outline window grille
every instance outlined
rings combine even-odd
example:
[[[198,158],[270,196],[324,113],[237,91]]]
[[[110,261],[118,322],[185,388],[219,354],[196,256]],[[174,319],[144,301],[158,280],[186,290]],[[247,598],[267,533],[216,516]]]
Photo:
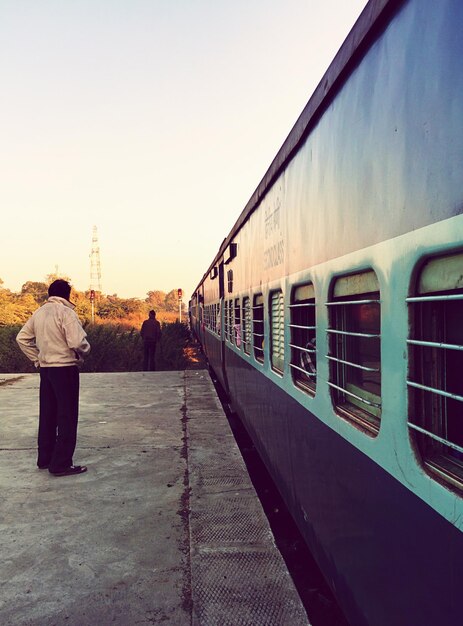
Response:
[[[228,330],[228,341],[231,343],[235,342],[234,341],[233,316],[233,300],[229,300],[228,303],[228,324],[227,322]]]
[[[316,343],[316,321],[314,288],[312,284],[298,286],[293,292],[290,307],[291,350],[291,369],[293,382],[310,393],[314,394],[316,387],[317,366]]]
[[[228,293],[232,293],[233,291],[233,270],[228,270],[227,273],[227,283]]]
[[[224,301],[223,306],[224,310],[223,317],[223,333],[224,339],[227,339],[227,317],[228,305],[226,301]]]
[[[333,402],[341,414],[374,434],[379,430],[381,411],[381,365],[380,342],[380,299],[379,286],[376,275],[373,271],[339,278],[335,281],[331,300],[327,303],[329,314],[329,352],[327,356],[330,366],[329,385],[331,389]]]
[[[264,360],[264,351],[265,347],[264,342],[264,306],[262,293],[258,295],[254,296],[252,311],[252,332],[254,351],[254,356],[258,361],[263,362]]]
[[[284,301],[283,294],[280,290],[272,293],[270,297],[270,320],[271,342],[271,360],[272,368],[280,372],[283,372],[284,366]]]
[[[452,486],[463,489],[463,375],[463,253],[429,259],[421,271],[415,289],[415,294],[406,300],[409,305],[411,336],[408,340],[410,369],[407,383],[409,391],[409,425],[412,437],[418,448],[422,461],[426,468]]]
[[[241,340],[242,342],[241,333],[241,315],[240,300],[235,298],[234,309],[234,324],[233,328],[234,332],[234,340],[235,344],[239,349],[241,346]]]
[[[218,322],[217,317],[219,310],[219,304],[215,303],[211,305],[207,305],[204,309],[204,315],[205,325],[209,330],[215,334],[219,333],[218,332]]]
[[[216,303],[213,307],[212,313],[213,317],[212,323],[213,325],[214,332],[220,337],[221,331],[220,306],[220,303]]]
[[[249,355],[251,351],[251,309],[250,300],[248,296],[243,299],[243,309],[242,332],[242,339],[244,352]]]
[[[230,310],[232,307],[232,300],[227,300],[229,301],[225,301],[224,312],[224,333],[226,341],[231,342],[231,330],[232,330]]]

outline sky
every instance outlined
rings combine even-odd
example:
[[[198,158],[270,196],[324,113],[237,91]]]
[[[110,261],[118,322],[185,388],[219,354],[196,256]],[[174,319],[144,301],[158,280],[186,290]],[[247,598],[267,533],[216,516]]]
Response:
[[[43,281],[51,273],[67,276],[79,292],[90,288],[93,226],[97,227],[103,293],[144,299],[148,291],[182,288],[187,301],[284,141],[360,13],[367,0],[0,0],[0,276],[4,287],[18,293],[26,281]]]

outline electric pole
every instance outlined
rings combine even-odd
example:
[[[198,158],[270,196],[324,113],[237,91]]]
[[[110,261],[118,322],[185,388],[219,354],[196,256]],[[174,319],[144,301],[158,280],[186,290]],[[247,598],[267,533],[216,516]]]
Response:
[[[93,226],[92,244],[90,258],[91,259],[90,266],[90,298],[92,310],[91,309],[92,324],[94,321],[94,306],[95,294],[96,292],[101,293],[102,289],[101,284],[101,274],[100,255],[97,231],[97,227]]]

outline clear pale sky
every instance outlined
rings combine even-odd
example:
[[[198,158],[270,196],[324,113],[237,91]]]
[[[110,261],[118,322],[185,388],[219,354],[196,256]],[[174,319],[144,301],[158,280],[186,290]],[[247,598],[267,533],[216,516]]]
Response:
[[[42,281],[58,267],[58,272],[70,277],[75,288],[82,291],[90,287],[90,257],[93,224],[98,227],[103,293],[144,298],[149,290],[168,291],[182,286],[188,299],[277,152],[360,13],[367,0],[0,0],[0,275],[5,287],[18,292],[27,280]]]

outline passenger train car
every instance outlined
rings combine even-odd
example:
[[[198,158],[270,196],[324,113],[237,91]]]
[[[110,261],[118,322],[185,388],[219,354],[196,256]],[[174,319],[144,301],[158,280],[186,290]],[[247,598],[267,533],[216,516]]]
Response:
[[[370,0],[253,195],[196,288],[190,302],[191,323],[210,364],[243,421],[352,626],[455,626],[463,622],[463,608],[459,600],[463,587],[463,3],[459,0]]]

